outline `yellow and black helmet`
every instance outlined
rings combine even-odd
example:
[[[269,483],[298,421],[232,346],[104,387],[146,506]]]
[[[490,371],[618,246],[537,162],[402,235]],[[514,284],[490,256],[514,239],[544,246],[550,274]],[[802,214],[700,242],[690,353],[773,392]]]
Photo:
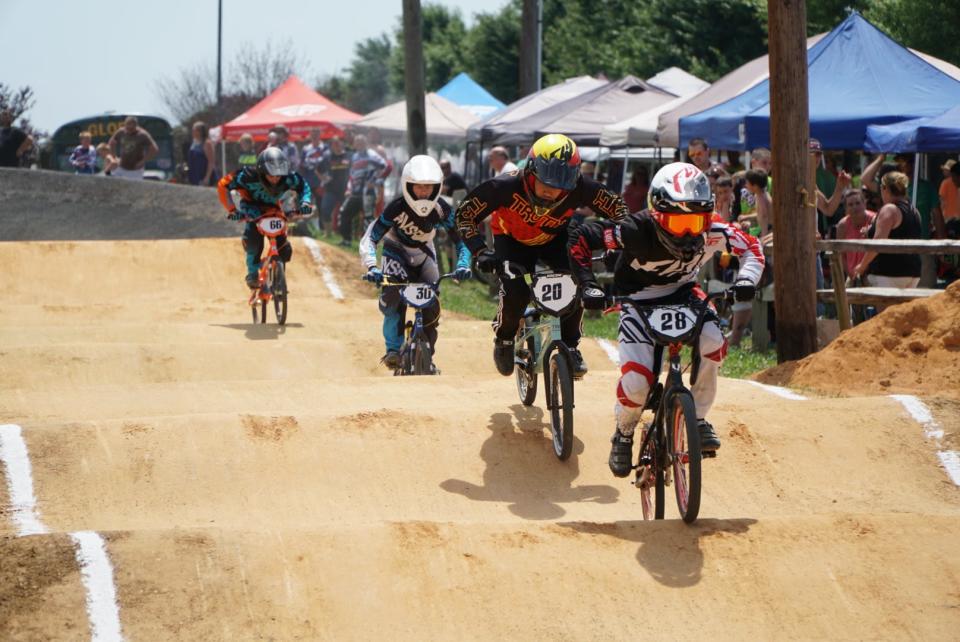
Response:
[[[529,150],[525,171],[526,175],[535,177],[541,182],[550,187],[567,191],[573,190],[576,186],[580,173],[581,158],[576,144],[569,138],[562,134],[547,134],[537,140]]]

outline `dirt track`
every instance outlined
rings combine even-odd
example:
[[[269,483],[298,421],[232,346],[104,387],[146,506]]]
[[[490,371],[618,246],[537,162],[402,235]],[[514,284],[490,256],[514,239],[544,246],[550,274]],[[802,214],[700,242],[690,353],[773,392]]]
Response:
[[[323,248],[349,298],[333,300],[301,244],[290,272],[292,295],[288,328],[249,325],[238,240],[214,239],[144,242],[3,243],[0,252],[6,294],[0,312],[0,422],[21,424],[29,448],[38,509],[51,534],[16,537],[6,487],[0,484],[0,626],[4,639],[73,639],[87,635],[83,591],[67,532],[92,529],[104,535],[113,565],[123,633],[130,640],[295,639],[694,639],[956,639],[960,626],[960,494],[937,463],[935,447],[899,404],[886,397],[783,399],[743,381],[723,380],[713,419],[725,441],[719,458],[706,462],[703,507],[698,525],[642,522],[638,492],[605,467],[617,370],[592,342],[585,351],[592,372],[577,388],[575,455],[566,464],[554,460],[542,409],[519,406],[513,384],[492,371],[488,323],[444,318],[436,378],[392,378],[376,366],[382,347],[376,303],[353,284],[355,260]]]

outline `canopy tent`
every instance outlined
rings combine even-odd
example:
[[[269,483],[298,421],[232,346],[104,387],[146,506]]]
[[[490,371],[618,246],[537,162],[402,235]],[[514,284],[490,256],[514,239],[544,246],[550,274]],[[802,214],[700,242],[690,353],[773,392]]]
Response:
[[[857,13],[853,12],[842,23],[808,50],[810,135],[820,140],[825,149],[857,149],[862,146],[867,126],[938,114],[960,102],[960,83],[895,42]],[[767,79],[743,93],[717,106],[680,119],[680,142],[682,146],[695,137],[707,138],[712,147],[722,149],[747,149],[770,144],[769,83]]]
[[[703,91],[711,84],[677,67],[669,67],[647,80],[649,84],[679,97],[691,97]]]
[[[435,93],[463,109],[475,114],[475,119],[484,117],[499,109],[503,108],[505,104],[492,95],[483,87],[475,81],[466,72],[461,72]]]
[[[269,131],[274,125],[283,124],[288,128],[291,138],[307,138],[311,129],[320,128],[323,139],[342,134],[339,127],[359,120],[361,116],[338,105],[302,83],[296,76],[290,76],[285,82],[265,98],[242,114],[222,126],[223,135],[227,140],[236,141],[244,133],[251,134],[255,140],[265,140]]]
[[[473,113],[459,107],[436,93],[427,93],[425,97],[425,116],[428,139],[439,141],[461,141],[465,139],[467,127],[478,119]],[[407,114],[405,101],[400,101],[371,112],[355,123],[356,126],[377,128],[385,138],[404,138],[407,131]]]
[[[546,88],[518,100],[480,121],[473,124],[468,128],[467,137],[469,142],[478,142],[484,145],[491,144],[509,144],[509,139],[504,136],[512,124],[555,105],[600,87],[608,85],[609,81],[601,80],[588,76],[580,76]]]
[[[600,145],[610,147],[634,146],[639,147],[652,147],[660,145],[657,134],[659,119],[661,114],[675,108],[685,102],[688,98],[676,98],[645,111],[634,115],[624,120],[603,127],[599,141]]]
[[[514,143],[531,142],[536,138],[550,132],[560,132],[568,136],[580,145],[593,146],[598,145],[602,128],[635,113],[649,110],[674,100],[676,96],[660,90],[640,79],[630,75],[557,104],[509,125],[499,138]]]
[[[870,152],[960,152],[960,104],[935,117],[914,119],[888,125],[872,125],[867,128],[865,147]]]

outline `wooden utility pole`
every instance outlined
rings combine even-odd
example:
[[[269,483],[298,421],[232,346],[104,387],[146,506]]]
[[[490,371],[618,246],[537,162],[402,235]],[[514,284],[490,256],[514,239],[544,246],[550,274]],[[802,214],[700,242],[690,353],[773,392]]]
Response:
[[[424,66],[422,44],[422,23],[420,0],[403,0],[404,49],[405,59],[405,87],[408,149],[410,155],[425,154],[427,150],[426,141]]]
[[[776,342],[779,362],[803,358],[817,350],[816,311],[815,248],[816,224],[815,194],[807,189],[809,125],[805,0],[768,0],[771,146],[773,161],[774,280],[775,286]]]
[[[536,92],[540,90],[541,62],[541,0],[523,0],[520,48],[520,95],[525,96]]]

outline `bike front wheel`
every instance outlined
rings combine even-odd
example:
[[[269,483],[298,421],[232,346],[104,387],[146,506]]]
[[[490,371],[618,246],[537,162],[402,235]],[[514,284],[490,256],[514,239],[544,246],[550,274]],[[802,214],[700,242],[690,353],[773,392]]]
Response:
[[[284,325],[287,317],[287,286],[285,276],[285,264],[281,261],[275,260],[272,265],[272,274],[270,278],[272,296],[274,305],[274,309],[277,319],[278,325]]]
[[[701,465],[702,461],[699,434],[694,401],[690,393],[682,392],[673,396],[670,402],[668,426],[668,455],[674,478],[674,484],[678,508],[683,522],[690,523],[695,521],[699,513],[701,494]]]
[[[532,405],[536,399],[537,389],[537,385],[535,340],[533,336],[527,338],[524,347],[517,350],[516,356],[524,361],[524,365],[515,367],[515,372],[518,394],[522,404],[526,406]]]
[[[421,339],[416,342],[413,349],[413,375],[428,375],[433,374],[432,363],[432,357],[429,344],[426,340]]]
[[[569,360],[565,353],[557,350],[550,355],[549,362],[549,381],[546,382],[549,388],[549,405],[551,413],[551,428],[555,455],[562,461],[568,459],[572,453],[573,441],[573,411],[574,407],[573,378]]]

